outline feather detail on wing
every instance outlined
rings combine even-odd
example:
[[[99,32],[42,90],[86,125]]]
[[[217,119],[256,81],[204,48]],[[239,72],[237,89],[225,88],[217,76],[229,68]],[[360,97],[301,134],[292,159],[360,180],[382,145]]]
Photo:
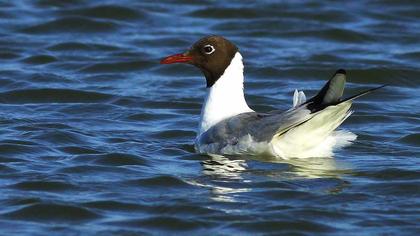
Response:
[[[258,154],[269,152],[277,156],[284,157],[307,157],[315,155],[319,155],[323,156],[328,155],[331,151],[336,142],[334,138],[329,138],[337,127],[352,114],[351,108],[352,100],[382,87],[370,89],[345,99],[342,98],[346,77],[346,72],[340,68],[324,86],[317,95],[308,100],[302,91],[295,90],[293,98],[293,108],[283,112],[277,111],[266,113],[246,112],[223,120],[213,126],[204,133],[197,137],[196,142],[196,146],[199,152],[213,153],[217,154],[236,153]],[[324,145],[326,140],[334,145]],[[354,134],[351,140],[354,140],[356,136]],[[329,146],[325,149],[321,146]]]
[[[211,128],[200,137],[200,143],[210,143],[223,141],[227,144],[233,144],[237,142],[239,138],[249,134],[252,136],[255,141],[260,142],[264,141],[268,142],[272,139],[274,135],[284,132],[291,128],[303,123],[314,116],[304,105],[300,107],[280,113],[272,113],[266,114],[253,112],[243,113],[226,119],[220,122]]]

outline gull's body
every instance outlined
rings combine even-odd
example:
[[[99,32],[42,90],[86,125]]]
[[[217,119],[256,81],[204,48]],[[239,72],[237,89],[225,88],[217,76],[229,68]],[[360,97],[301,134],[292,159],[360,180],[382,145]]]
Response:
[[[206,77],[207,83],[207,92],[201,113],[199,128],[195,142],[196,150],[201,153],[219,154],[271,155],[283,158],[300,157],[331,156],[334,148],[345,145],[356,138],[353,133],[342,131],[334,131],[351,113],[350,109],[353,99],[370,91],[368,91],[344,100],[340,99],[343,93],[345,80],[345,70],[339,70],[322,89],[316,96],[306,101],[303,92],[295,92],[293,108],[284,112],[274,111],[267,113],[258,113],[249,108],[244,96],[243,85],[244,81],[242,56],[234,45],[222,37],[213,36],[200,39],[186,54],[178,54],[164,59],[161,63],[168,64],[178,62],[185,62],[195,65],[201,69]]]

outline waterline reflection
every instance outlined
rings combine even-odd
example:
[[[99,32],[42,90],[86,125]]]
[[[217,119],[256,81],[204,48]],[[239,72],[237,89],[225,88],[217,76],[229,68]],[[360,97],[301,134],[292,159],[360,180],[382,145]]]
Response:
[[[210,198],[214,201],[223,202],[239,202],[239,200],[235,198],[235,194],[240,193],[252,191],[248,188],[232,187],[238,185],[230,184],[233,181],[249,182],[240,175],[249,168],[245,159],[237,159],[229,158],[219,155],[210,155],[208,160],[202,161],[203,171],[204,175],[212,177],[213,180],[211,185],[207,186],[211,188],[211,194]]]
[[[342,175],[352,173],[348,164],[342,161],[338,161],[334,158],[318,158],[292,159],[286,160],[269,157],[260,157],[258,160],[254,157],[249,157],[238,159],[240,157],[235,157],[215,155],[211,155],[208,159],[201,162],[203,167],[202,173],[206,176],[211,178],[211,184],[200,184],[201,186],[210,188],[211,192],[210,198],[215,201],[224,202],[241,202],[237,197],[239,193],[249,192],[253,191],[252,187],[252,180],[246,176],[257,170],[259,175],[265,175],[276,181],[289,181],[295,179],[311,180],[322,179],[333,179],[340,180]],[[333,184],[333,186],[329,185],[324,191],[332,193],[337,193],[342,191],[347,185],[339,184]],[[263,165],[268,162],[280,164],[278,169],[261,169],[255,166]],[[343,181],[334,181],[334,183],[342,183]],[[323,188],[327,186],[319,186],[319,188]]]

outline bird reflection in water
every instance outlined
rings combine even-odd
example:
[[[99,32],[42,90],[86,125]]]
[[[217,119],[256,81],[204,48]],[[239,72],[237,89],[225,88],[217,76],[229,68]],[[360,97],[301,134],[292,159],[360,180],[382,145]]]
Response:
[[[211,188],[212,195],[211,198],[216,201],[231,202],[241,202],[235,196],[239,193],[248,192],[252,191],[252,181],[243,174],[247,173],[252,175],[254,171],[252,166],[250,169],[248,163],[266,163],[279,164],[279,168],[271,168],[265,171],[257,170],[258,175],[264,174],[278,181],[288,181],[300,179],[306,180],[315,179],[333,179],[340,180],[332,186],[318,186],[324,191],[333,194],[341,192],[349,183],[340,179],[341,175],[351,173],[349,166],[344,162],[338,161],[334,158],[309,158],[301,159],[297,158],[285,160],[286,159],[276,159],[272,157],[258,157],[258,161],[252,157],[238,159],[238,157],[228,157],[217,155],[211,155],[208,160],[202,161],[203,170],[202,171],[204,175],[212,177],[212,184],[205,186]],[[239,180],[242,184],[237,184]]]
[[[308,179],[323,178],[339,178],[343,174],[349,173],[349,167],[347,163],[338,161],[334,158],[330,157],[315,157],[311,158],[295,158],[284,160],[286,159],[266,159],[266,161],[277,163],[281,163],[289,165],[289,173],[296,178],[304,178]]]
[[[245,159],[238,159],[230,158],[219,155],[210,155],[208,160],[202,161],[203,169],[203,174],[214,178],[213,182],[218,184],[217,186],[215,185],[210,186],[212,195],[211,197],[214,201],[225,202],[239,202],[235,198],[235,194],[244,192],[248,192],[251,190],[248,188],[238,188],[232,187],[230,183],[233,181],[250,182],[242,178],[241,174],[247,170],[248,166]]]
[[[235,179],[242,179],[241,174],[244,171],[248,168],[248,166],[245,159],[239,159],[229,158],[224,156],[218,155],[210,155],[210,159],[202,162],[203,168],[203,173],[206,175],[224,178]]]

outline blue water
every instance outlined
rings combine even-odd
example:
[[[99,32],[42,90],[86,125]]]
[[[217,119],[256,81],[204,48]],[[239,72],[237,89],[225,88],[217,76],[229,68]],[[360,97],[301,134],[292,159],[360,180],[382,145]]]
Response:
[[[347,2],[325,1],[232,1],[227,2],[178,0],[170,1],[131,1],[39,0],[35,1],[1,1],[0,10],[0,235],[141,235],[146,234],[236,235],[277,234],[364,235],[414,235],[420,233],[420,113],[419,109],[420,63],[420,1],[357,1]],[[348,77],[347,96],[374,86],[389,84],[386,88],[357,100],[354,106],[355,113],[341,126],[359,136],[353,145],[339,151],[331,158],[313,158],[302,160],[258,160],[237,156],[214,158],[194,153],[193,143],[205,90],[205,80],[197,69],[184,65],[160,66],[159,59],[170,54],[182,52],[198,39],[209,34],[223,35],[239,47],[245,63],[247,101],[256,111],[291,108],[293,89],[303,89],[309,96],[315,94],[337,68],[346,68]]]

